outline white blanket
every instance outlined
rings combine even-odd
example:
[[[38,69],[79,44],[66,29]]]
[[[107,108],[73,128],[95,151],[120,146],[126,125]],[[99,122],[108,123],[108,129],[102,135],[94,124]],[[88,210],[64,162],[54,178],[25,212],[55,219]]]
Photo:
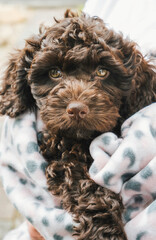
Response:
[[[90,146],[90,151],[94,161],[89,171],[91,177],[96,183],[121,193],[125,207],[125,211],[123,217],[125,224],[125,229],[128,235],[129,240],[137,239],[140,234],[148,236],[144,239],[156,239],[156,199],[156,126],[156,103],[153,104],[134,115],[123,124],[122,129],[122,138],[118,138],[112,133],[106,133],[95,139]],[[10,200],[22,215],[26,217],[34,226],[46,240],[54,240],[58,239],[65,240],[75,239],[72,236],[72,228],[73,224],[72,216],[61,208],[59,199],[51,195],[47,190],[45,174],[46,161],[39,152],[39,148],[37,142],[37,134],[42,128],[42,123],[36,114],[27,113],[15,119],[11,119],[7,117],[3,129],[0,147],[0,156],[1,172],[4,188]],[[28,236],[26,224],[24,225],[7,236],[4,240],[27,240],[23,236]]]

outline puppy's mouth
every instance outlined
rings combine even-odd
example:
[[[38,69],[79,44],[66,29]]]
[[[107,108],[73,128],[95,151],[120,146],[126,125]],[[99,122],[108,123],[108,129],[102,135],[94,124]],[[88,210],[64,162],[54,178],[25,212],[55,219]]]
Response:
[[[91,130],[81,127],[71,127],[68,129],[63,129],[65,128],[59,129],[58,134],[61,134],[59,135],[64,136],[68,138],[80,140],[81,139],[86,139],[86,140],[94,138],[100,134],[100,132],[95,130]]]

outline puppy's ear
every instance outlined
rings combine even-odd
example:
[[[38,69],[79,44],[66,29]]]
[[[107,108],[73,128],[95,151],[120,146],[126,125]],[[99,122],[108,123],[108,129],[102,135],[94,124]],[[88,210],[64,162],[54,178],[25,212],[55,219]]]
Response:
[[[120,87],[123,91],[124,99],[122,110],[124,112],[123,115],[127,117],[131,115],[139,110],[144,107],[156,101],[156,67],[147,60],[146,60],[138,49],[137,44],[127,39],[123,41],[123,40],[118,38],[120,41],[117,42],[117,46],[122,50],[117,53],[121,54],[119,56],[121,60],[122,58],[123,64],[121,65],[123,77],[120,82]]]
[[[137,67],[135,76],[133,80],[132,81],[132,89],[130,98],[131,106],[133,109],[138,110],[156,101],[156,67],[153,65],[148,61],[140,54],[140,63]]]
[[[35,101],[31,93],[30,87],[28,83],[28,72],[30,68],[35,52],[40,48],[39,40],[34,37],[26,41],[26,43],[25,48],[21,50],[17,50],[13,55],[11,55],[8,66],[4,74],[2,81],[1,89],[0,94],[0,114],[4,115],[5,114],[10,116],[11,117],[15,117],[29,109],[29,111],[33,109],[35,105]]]

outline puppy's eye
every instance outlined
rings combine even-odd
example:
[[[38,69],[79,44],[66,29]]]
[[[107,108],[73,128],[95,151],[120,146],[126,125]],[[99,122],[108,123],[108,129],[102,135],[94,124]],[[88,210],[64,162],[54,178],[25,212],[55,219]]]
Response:
[[[52,78],[60,78],[62,75],[61,71],[59,70],[61,69],[55,68],[51,69],[49,72],[49,76]]]
[[[106,69],[102,68],[98,68],[96,71],[96,75],[99,77],[106,77],[108,74],[109,73]]]

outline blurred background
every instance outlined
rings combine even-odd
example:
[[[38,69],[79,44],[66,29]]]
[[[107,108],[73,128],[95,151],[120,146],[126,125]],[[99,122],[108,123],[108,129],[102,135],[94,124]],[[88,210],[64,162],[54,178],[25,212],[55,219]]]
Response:
[[[38,32],[39,24],[43,23],[49,25],[54,21],[53,18],[60,19],[63,15],[66,9],[69,8],[78,11],[82,9],[84,4],[85,0],[0,0],[0,78],[1,78],[10,52],[17,48],[22,48],[24,45],[24,39],[28,38],[31,35]],[[2,240],[3,237],[9,230],[14,228],[20,224],[23,220],[22,218],[9,201],[3,190],[1,182],[0,183],[0,240]],[[0,135],[4,119],[0,116]]]

